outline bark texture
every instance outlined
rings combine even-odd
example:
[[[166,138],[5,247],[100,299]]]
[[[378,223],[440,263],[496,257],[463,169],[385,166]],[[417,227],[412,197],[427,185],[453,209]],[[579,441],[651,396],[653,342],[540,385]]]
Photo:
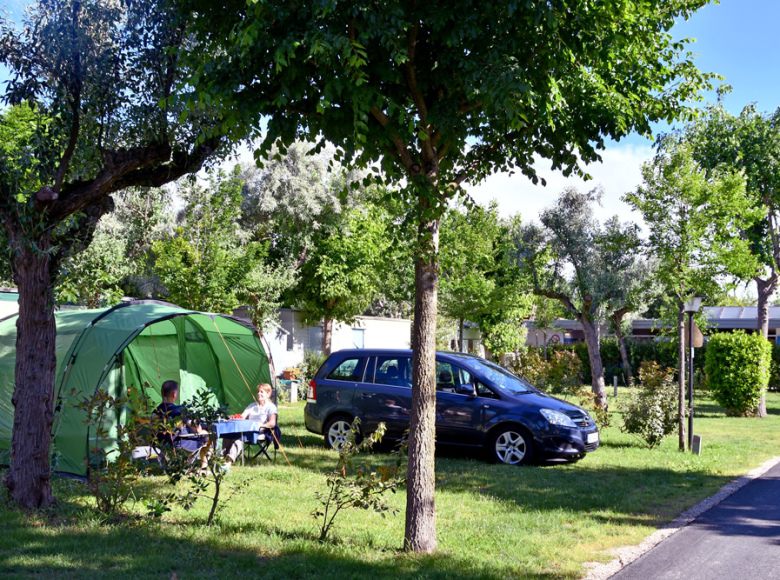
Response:
[[[606,408],[607,404],[606,391],[602,361],[600,353],[600,333],[597,325],[582,315],[579,320],[583,328],[588,349],[589,361],[591,366],[592,380],[592,391],[596,396],[596,403]]]
[[[625,385],[629,387],[632,374],[632,370],[628,354],[625,336],[622,330],[622,320],[625,313],[620,314],[623,311],[618,311],[613,316],[613,323],[615,327],[615,333],[619,347],[622,364],[622,372],[624,379]]]
[[[778,275],[774,273],[766,279],[756,277],[758,299],[757,318],[757,328],[764,338],[768,340],[769,318],[769,314],[770,300],[776,289],[778,284]],[[764,418],[768,416],[766,405],[766,394],[762,393],[756,413],[758,417]]]
[[[16,382],[12,399],[14,414],[10,468],[5,477],[4,483],[9,491],[9,496],[15,503],[27,509],[46,508],[54,502],[50,481],[51,477],[50,456],[51,430],[54,419],[54,387],[56,367],[56,328],[53,310],[53,290],[51,282],[49,249],[51,240],[47,237],[39,241],[39,251],[32,250],[28,244],[21,246],[14,259],[15,278],[19,291],[19,315],[17,319],[17,354],[15,372]]]
[[[332,340],[333,318],[326,318],[324,319],[322,341],[323,339],[323,351],[326,356],[330,356],[332,349]]]
[[[685,400],[686,386],[686,347],[684,338],[685,336],[685,313],[683,309],[683,304],[679,302],[678,311],[678,345],[679,367],[679,389],[678,412],[678,434],[679,450],[685,452],[687,447],[686,424],[686,404]]]
[[[422,250],[415,263],[415,302],[413,336],[413,384],[408,453],[407,496],[404,549],[420,553],[432,553],[437,549],[435,503],[434,499],[435,483],[435,436],[436,384],[435,380],[436,326],[438,279],[438,258],[439,219],[422,221],[417,237],[422,243]],[[421,200],[421,214],[425,214],[427,208]]]

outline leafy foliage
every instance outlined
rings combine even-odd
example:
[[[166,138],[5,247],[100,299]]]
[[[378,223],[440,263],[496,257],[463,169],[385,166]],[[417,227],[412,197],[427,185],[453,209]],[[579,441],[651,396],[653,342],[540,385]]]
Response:
[[[637,392],[627,399],[621,400],[620,409],[623,414],[623,424],[621,428],[623,432],[634,434],[646,442],[651,449],[659,444],[666,436],[674,432],[678,419],[678,391],[675,383],[672,369],[665,368],[652,361],[644,361],[639,368],[639,380],[636,386]]]
[[[762,395],[766,391],[769,380],[772,348],[768,341],[760,334],[750,334],[740,331],[729,333],[718,333],[712,336],[708,342],[706,358],[706,367],[708,382],[713,398],[731,414],[742,416],[749,415],[755,412]]]
[[[86,414],[84,422],[89,426],[90,438],[93,443],[88,455],[96,460],[97,466],[88,471],[87,481],[84,485],[95,498],[97,510],[105,516],[112,517],[117,515],[127,501],[131,498],[140,479],[141,473],[131,456],[131,450],[137,446],[136,434],[133,428],[121,424],[113,425],[127,401],[124,397],[114,397],[105,391],[98,389],[90,396],[77,403],[76,407]]]
[[[551,160],[553,168],[583,175],[580,161],[596,161],[607,137],[620,138],[635,130],[649,135],[651,121],[684,117],[685,106],[711,78],[695,69],[683,42],[674,42],[669,31],[678,17],[686,17],[708,0],[655,0],[639,3],[560,2],[524,3],[454,1],[417,3],[391,1],[380,6],[370,2],[321,3],[277,1],[248,5],[242,0],[214,4],[200,0],[181,0],[187,17],[200,32],[194,50],[216,56],[212,62],[196,65],[189,82],[229,114],[225,127],[256,128],[264,115],[268,121],[255,157],[262,160],[274,145],[284,147],[303,137],[317,143],[318,150],[330,141],[347,164],[382,174],[387,182],[404,186],[390,195],[404,205],[409,220],[416,227],[414,359],[410,460],[421,468],[410,471],[415,480],[407,514],[406,546],[419,552],[435,550],[434,465],[425,454],[433,449],[433,425],[418,419],[433,413],[435,382],[435,342],[439,220],[463,183],[475,183],[498,171],[520,171],[537,182],[533,155]]]
[[[518,262],[528,271],[533,281],[534,293],[541,297],[558,301],[583,327],[589,358],[587,368],[591,377],[594,392],[598,395],[601,405],[605,404],[605,383],[600,351],[601,325],[612,319],[616,329],[620,329],[625,315],[642,307],[651,286],[648,268],[640,258],[641,245],[636,224],[630,223],[622,224],[616,217],[609,220],[603,226],[594,218],[593,205],[600,202],[602,192],[598,189],[584,194],[570,187],[561,193],[555,205],[544,210],[541,216],[542,228],[535,224],[523,225],[515,229],[515,249]]]
[[[320,506],[312,513],[313,517],[322,520],[319,540],[324,541],[333,526],[336,517],[342,510],[356,508],[373,511],[384,515],[389,512],[395,515],[396,511],[388,506],[383,495],[389,491],[394,493],[397,488],[405,484],[405,443],[395,453],[395,458],[392,463],[375,467],[358,461],[359,454],[370,450],[373,445],[381,441],[386,428],[384,423],[379,424],[376,431],[356,444],[360,421],[356,416],[353,422],[347,440],[339,449],[339,457],[336,469],[328,474],[326,480],[327,492],[316,492]]]
[[[608,410],[608,406],[599,402],[595,393],[583,388],[579,388],[575,393],[579,400],[579,405],[588,411],[591,416],[600,429],[605,429],[611,425],[611,416]]]
[[[219,509],[224,508],[226,502],[242,489],[241,485],[233,487],[229,496],[224,496],[224,480],[228,472],[225,467],[225,459],[222,454],[216,452],[218,440],[213,425],[227,417],[227,407],[218,404],[215,395],[209,388],[205,387],[198,390],[186,405],[184,416],[194,424],[209,427],[207,438],[210,451],[207,456],[205,469],[199,467],[199,461],[194,463],[187,453],[170,450],[166,453],[165,471],[170,483],[176,485],[186,483],[187,488],[177,493],[173,492],[167,495],[163,500],[153,501],[147,507],[151,515],[158,515],[168,510],[168,504],[177,503],[189,511],[198,499],[205,499],[211,502],[206,522],[207,527],[212,524]]]
[[[207,128],[222,122],[220,113],[186,89],[187,95],[174,94],[174,87],[188,74],[175,49],[192,40],[185,23],[167,1],[118,2],[114,1],[40,0],[31,4],[20,26],[7,16],[0,16],[0,60],[11,72],[2,100],[8,108],[0,116],[4,150],[0,158],[0,242],[19,289],[19,329],[35,327],[35,332],[20,331],[17,341],[18,361],[39,361],[33,364],[18,363],[15,372],[15,429],[11,445],[11,467],[3,480],[14,501],[27,508],[46,506],[54,501],[47,462],[51,443],[51,409],[56,368],[54,310],[54,288],[63,261],[89,245],[99,219],[113,208],[111,194],[132,186],[159,187],[199,169],[226,138],[206,135]],[[97,280],[99,284],[110,285],[111,280]]]
[[[310,381],[325,361],[327,357],[324,353],[316,351],[306,350],[304,354],[304,358],[301,367],[301,373],[300,380],[302,388],[306,393]],[[305,399],[305,396],[301,398]]]
[[[637,190],[624,196],[624,200],[642,215],[649,228],[648,250],[657,260],[656,275],[667,293],[681,303],[694,293],[717,293],[717,275],[748,276],[756,271],[757,263],[741,233],[761,217],[762,212],[753,207],[745,193],[745,180],[742,174],[722,169],[707,175],[692,157],[691,146],[667,136],[659,145],[658,153],[652,161],[645,164],[642,171],[644,182]]]
[[[520,357],[516,360],[512,370],[527,379],[540,389],[553,394],[560,394],[573,395],[579,391],[582,380],[582,362],[578,355],[571,349],[557,349],[549,351],[549,359],[544,359],[541,349],[534,347],[528,347],[520,352]]]
[[[497,205],[494,201],[486,208],[476,205],[452,208],[444,215],[441,225],[441,284],[439,298],[440,309],[446,316],[460,321],[467,320],[479,326],[484,345],[491,351],[498,354],[513,352],[521,345],[524,338],[521,325],[529,310],[527,281],[512,258],[509,226],[499,218]]]
[[[718,104],[707,107],[703,115],[680,132],[680,137],[690,145],[693,156],[703,169],[715,174],[726,169],[740,172],[745,176],[747,196],[753,207],[763,209],[761,219],[744,229],[742,234],[748,239],[750,252],[758,259],[759,267],[755,272],[750,272],[758,283],[759,304],[766,304],[777,287],[780,276],[778,258],[780,254],[780,222],[780,133],[778,122],[780,118],[780,109],[770,114],[757,113],[755,105],[747,105],[738,116],[730,115],[723,106],[723,97],[729,87],[721,87]]]

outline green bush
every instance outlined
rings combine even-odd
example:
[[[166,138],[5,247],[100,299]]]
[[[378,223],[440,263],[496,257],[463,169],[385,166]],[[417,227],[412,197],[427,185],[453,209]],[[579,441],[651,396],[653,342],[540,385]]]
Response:
[[[582,383],[581,362],[578,356],[570,349],[548,349],[548,359],[543,358],[542,350],[535,347],[529,347],[520,351],[520,357],[510,364],[510,370],[524,377],[540,389],[553,394],[574,394]]]
[[[626,433],[634,434],[646,442],[651,449],[658,444],[668,435],[674,432],[677,426],[678,414],[678,399],[679,393],[677,385],[674,380],[674,370],[663,367],[653,361],[646,361],[640,364],[638,374],[640,380],[636,383],[637,391],[629,398],[620,402],[619,409],[623,414],[623,425],[620,429]]]
[[[771,356],[770,378],[768,388],[771,391],[776,391],[780,390],[780,344],[776,343],[770,343],[772,347]]]
[[[712,336],[708,343],[706,358],[706,369],[709,387],[716,402],[726,409],[728,414],[743,416],[754,414],[762,394],[766,389],[769,381],[772,345],[760,334],[748,334],[742,331],[737,331],[732,333],[719,333]]]

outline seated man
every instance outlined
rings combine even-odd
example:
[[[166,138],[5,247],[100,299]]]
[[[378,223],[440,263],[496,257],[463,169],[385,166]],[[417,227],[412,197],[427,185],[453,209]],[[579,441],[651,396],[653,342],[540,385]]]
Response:
[[[254,421],[256,429],[270,431],[265,435],[269,437],[274,437],[273,432],[277,424],[277,418],[278,412],[277,408],[270,400],[271,395],[273,390],[270,384],[265,383],[258,385],[257,400],[246,407],[242,415],[242,419]],[[225,436],[223,439],[223,453],[226,457],[226,468],[229,468],[232,463],[236,460],[243,450],[243,441],[240,434]]]
[[[183,406],[174,404],[178,397],[179,386],[176,381],[168,380],[163,383],[161,390],[163,401],[152,413],[153,421],[156,425],[165,424],[177,426],[175,433],[165,430],[157,432],[157,438],[160,443],[176,448],[181,448],[190,453],[200,451],[201,467],[202,472],[207,471],[207,462],[211,444],[208,438],[208,430],[203,427],[183,418]],[[191,435],[194,434],[202,435],[201,437],[187,438],[180,438],[180,435]]]

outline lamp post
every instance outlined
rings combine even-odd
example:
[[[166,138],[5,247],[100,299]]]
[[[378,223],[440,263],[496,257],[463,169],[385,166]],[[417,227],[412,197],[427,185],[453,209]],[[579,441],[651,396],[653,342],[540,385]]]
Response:
[[[688,344],[689,350],[688,395],[689,412],[688,429],[688,447],[692,452],[693,446],[693,359],[694,355],[693,344],[693,316],[700,308],[702,301],[702,297],[697,295],[689,298],[684,304],[684,310],[688,315]]]

